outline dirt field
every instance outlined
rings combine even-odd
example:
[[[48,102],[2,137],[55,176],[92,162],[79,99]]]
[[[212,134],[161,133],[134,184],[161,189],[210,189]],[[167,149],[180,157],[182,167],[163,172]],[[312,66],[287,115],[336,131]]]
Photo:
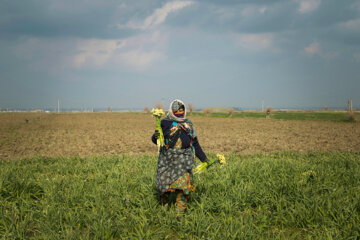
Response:
[[[156,154],[157,147],[151,142],[150,138],[155,128],[155,120],[151,115],[139,113],[66,113],[62,114],[44,113],[0,113],[0,159],[13,159],[40,156],[79,156],[102,155],[112,155],[124,153],[133,154],[143,153]],[[360,152],[360,123],[351,123],[324,121],[308,121],[243,118],[230,118],[196,117],[190,117],[196,128],[200,143],[205,152],[212,153],[225,153],[234,152],[242,154],[263,153],[294,150],[302,152],[309,151],[335,151],[339,150],[356,152]]]

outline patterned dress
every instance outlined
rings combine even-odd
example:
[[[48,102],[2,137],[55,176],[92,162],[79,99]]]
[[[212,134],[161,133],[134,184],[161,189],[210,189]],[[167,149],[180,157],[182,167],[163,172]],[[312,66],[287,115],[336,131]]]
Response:
[[[192,169],[195,165],[193,154],[191,148],[183,149],[174,149],[170,148],[168,149],[164,149],[160,152],[158,161],[156,179],[156,185],[158,192],[160,195],[168,191],[175,191],[176,189],[183,190],[185,194],[189,194],[192,190]]]
[[[161,149],[158,160],[156,178],[156,185],[159,195],[161,195],[167,192],[174,192],[177,190],[181,190],[185,195],[189,195],[191,191],[195,190],[192,179],[193,179],[192,169],[195,165],[194,154],[203,162],[207,159],[205,154],[202,150],[196,136],[196,132],[190,120],[186,120],[186,122],[180,123],[167,118],[162,120],[161,124],[165,140],[165,146]],[[156,139],[153,135],[153,142],[156,143]]]

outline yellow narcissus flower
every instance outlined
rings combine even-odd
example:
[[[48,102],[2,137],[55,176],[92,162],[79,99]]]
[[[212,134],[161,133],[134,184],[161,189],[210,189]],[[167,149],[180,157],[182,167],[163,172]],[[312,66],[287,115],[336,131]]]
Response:
[[[153,108],[151,112],[152,114],[156,119],[156,129],[159,133],[160,135],[158,139],[157,138],[158,151],[160,151],[160,148],[164,146],[164,138],[161,126],[161,117],[165,115],[165,112],[161,109],[156,108],[156,109]]]
[[[222,164],[226,164],[226,160],[224,155],[220,154],[216,154],[216,156],[217,156],[220,163],[220,164],[224,165]]]
[[[219,164],[224,165],[226,164],[226,160],[224,155],[220,154],[216,154],[217,158],[217,159],[210,160],[209,162],[205,162],[201,163],[194,169],[194,173],[199,174],[203,172],[209,167],[215,163],[221,163]]]
[[[165,115],[165,111],[164,113],[163,109],[157,109],[159,108],[154,109],[154,107],[151,112],[153,116],[157,117],[161,117],[160,118],[164,115]]]

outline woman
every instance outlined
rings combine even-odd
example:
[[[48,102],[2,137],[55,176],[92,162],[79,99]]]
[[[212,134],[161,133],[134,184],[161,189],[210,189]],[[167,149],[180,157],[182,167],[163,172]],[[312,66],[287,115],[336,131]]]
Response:
[[[184,103],[180,100],[177,99],[171,102],[167,116],[161,121],[161,125],[164,137],[165,146],[161,148],[158,160],[156,180],[156,185],[160,198],[160,203],[164,205],[169,203],[169,198],[173,195],[177,196],[175,204],[178,210],[182,212],[186,210],[187,206],[186,206],[190,193],[195,190],[193,183],[192,169],[195,164],[193,152],[195,149],[195,155],[203,162],[209,162],[198,141],[195,130],[191,121],[186,118],[186,108]],[[156,130],[152,137],[152,142],[156,145],[157,139],[160,135]]]

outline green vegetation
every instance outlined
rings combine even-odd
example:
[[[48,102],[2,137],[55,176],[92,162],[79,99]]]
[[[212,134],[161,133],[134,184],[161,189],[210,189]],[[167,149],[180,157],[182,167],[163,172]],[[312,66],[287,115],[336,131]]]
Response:
[[[349,117],[348,113],[344,112],[274,112],[271,114],[271,118],[277,119],[292,120],[327,120],[336,121],[347,122],[349,121]],[[359,113],[358,112],[355,116],[360,117]]]
[[[360,153],[318,153],[300,154],[291,152],[268,155],[227,156],[228,164],[221,168],[219,166],[211,168],[205,173],[195,177],[197,189],[191,197],[189,208],[181,222],[176,221],[176,213],[173,207],[169,209],[158,205],[155,190],[155,181],[156,157],[148,155],[138,156],[131,156],[79,158],[37,158],[14,161],[0,161],[0,237],[7,239],[88,239],[111,239],[251,239],[267,239],[271,238],[290,239],[358,239],[360,235]],[[216,156],[209,154],[212,159]]]
[[[323,120],[343,122],[349,122],[353,121],[349,118],[349,114],[346,112],[271,112],[271,119],[294,120]],[[234,118],[266,118],[266,112],[234,112],[231,117]],[[229,114],[224,112],[213,112],[215,113],[210,113],[206,116],[216,117],[220,117],[225,118],[229,117]],[[199,112],[195,112],[190,116],[205,116],[206,114]],[[354,115],[356,119],[360,120],[360,112],[356,112]]]
[[[234,112],[232,116],[234,118],[250,118],[248,117],[255,118],[265,118],[266,116],[267,115],[263,112]],[[224,112],[215,112],[207,114],[205,114],[201,112],[195,112],[190,115],[191,116],[204,116],[215,117],[228,118],[229,116],[229,114]]]

